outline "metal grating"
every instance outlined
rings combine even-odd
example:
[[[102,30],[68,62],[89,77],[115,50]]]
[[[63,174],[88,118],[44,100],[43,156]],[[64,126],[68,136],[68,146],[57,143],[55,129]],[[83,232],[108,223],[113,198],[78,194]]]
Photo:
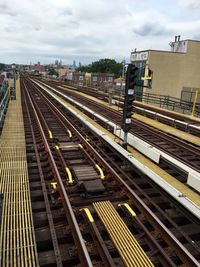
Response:
[[[16,84],[16,95],[17,99],[10,102],[4,126],[0,140],[0,191],[3,195],[2,216],[0,238],[0,266],[5,267],[11,266],[14,267],[29,267],[39,266],[37,255],[31,205],[26,156],[26,149],[24,131],[23,118],[21,104],[21,96],[20,94],[19,79]]]
[[[113,242],[117,248],[124,262],[125,266],[130,267],[134,266],[137,267],[148,267],[146,266],[152,267],[154,266],[144,251],[119,215],[110,201],[103,201],[99,202],[92,203],[98,215],[102,221],[110,236]]]

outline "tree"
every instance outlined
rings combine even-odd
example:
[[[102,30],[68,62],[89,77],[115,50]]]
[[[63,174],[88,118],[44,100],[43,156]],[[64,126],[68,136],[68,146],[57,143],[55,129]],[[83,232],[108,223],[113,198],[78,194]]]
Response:
[[[52,75],[53,76],[54,75],[58,77],[58,72],[53,68],[49,68],[48,73],[48,75]]]
[[[82,66],[78,68],[77,69],[77,70],[82,72],[103,73],[114,73],[115,77],[119,77],[121,73],[123,66],[123,64],[122,63],[118,63],[113,59],[109,59],[105,58],[107,59],[101,59],[98,61],[93,62],[90,64],[86,66]]]
[[[4,70],[5,66],[5,64],[1,63],[0,64],[0,71],[3,70]]]

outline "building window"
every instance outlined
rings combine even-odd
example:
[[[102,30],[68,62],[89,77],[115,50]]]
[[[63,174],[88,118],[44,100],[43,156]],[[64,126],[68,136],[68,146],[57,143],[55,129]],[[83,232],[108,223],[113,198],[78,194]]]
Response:
[[[93,81],[97,81],[97,76],[93,76],[92,79]]]
[[[108,77],[108,81],[111,82],[113,81],[113,77]]]
[[[83,76],[79,76],[79,80],[82,81],[83,81]]]

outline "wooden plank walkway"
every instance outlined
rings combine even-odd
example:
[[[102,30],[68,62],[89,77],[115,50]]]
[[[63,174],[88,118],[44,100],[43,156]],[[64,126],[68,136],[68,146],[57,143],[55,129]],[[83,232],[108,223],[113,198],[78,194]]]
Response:
[[[0,266],[5,267],[29,267],[39,266],[38,262],[32,214],[30,194],[26,156],[26,149],[25,140],[23,119],[21,103],[21,98],[19,80],[16,81],[16,100],[10,101],[2,134],[0,138],[0,192],[3,193],[3,203],[1,227],[0,238]]]

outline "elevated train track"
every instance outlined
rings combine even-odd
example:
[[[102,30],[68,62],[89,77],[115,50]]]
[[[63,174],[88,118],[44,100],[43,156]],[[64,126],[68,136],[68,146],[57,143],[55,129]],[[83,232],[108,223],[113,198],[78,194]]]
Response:
[[[181,130],[191,133],[195,135],[200,136],[200,121],[198,117],[198,119],[183,115],[184,114],[179,114],[175,112],[163,109],[160,108],[155,106],[149,105],[148,106],[138,101],[135,101],[134,106],[134,112],[148,117],[174,127]],[[61,82],[50,80],[52,81],[46,81],[49,85],[62,86],[66,88],[69,88],[76,91],[78,88],[78,91],[82,92],[95,97],[104,101],[108,102],[109,95],[110,94],[99,91],[96,89],[88,87],[84,87],[70,84],[66,84],[65,82]],[[115,96],[113,96],[113,103],[120,106],[123,105],[123,97]]]
[[[200,259],[199,237],[200,229],[199,222],[188,211],[181,207],[162,190],[132,166],[120,155],[116,154],[115,150],[96,136],[77,119],[60,105],[51,97],[40,89],[29,80],[22,80],[21,85],[23,93],[23,107],[25,119],[25,129],[33,215],[40,266],[188,266],[198,266]],[[131,251],[127,253],[128,248],[126,242],[128,235],[133,241]],[[103,214],[108,214],[109,220]],[[118,232],[114,229],[119,226]],[[138,252],[134,247],[138,247]]]
[[[200,171],[200,150],[199,146],[193,144],[180,139],[172,135],[165,133],[160,130],[146,124],[134,118],[132,120],[132,128],[130,132],[135,136],[145,141],[151,145],[168,154],[192,169],[198,172]],[[104,116],[107,120],[112,121],[120,126],[122,120],[121,113],[115,110],[109,108],[100,104],[92,100],[73,92],[69,92],[59,87],[56,87],[58,91],[67,96],[79,102],[92,110],[97,114]],[[188,182],[188,173],[183,169],[181,169],[172,164],[161,156],[159,162],[159,166],[164,169],[171,174],[177,177],[181,182],[186,183]],[[84,112],[90,116],[93,116],[93,114],[89,114],[86,109]],[[97,117],[94,119],[98,119]]]

